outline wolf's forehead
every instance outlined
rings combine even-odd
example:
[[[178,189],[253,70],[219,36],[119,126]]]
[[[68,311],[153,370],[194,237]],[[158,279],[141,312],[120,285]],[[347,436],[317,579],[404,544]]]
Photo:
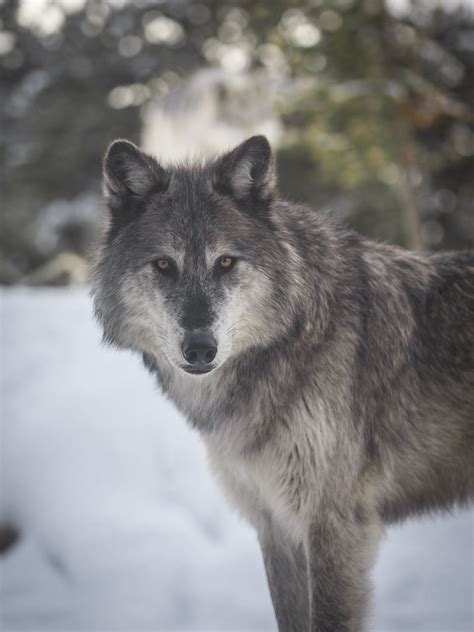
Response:
[[[193,266],[210,265],[219,257],[226,254],[231,255],[242,249],[239,245],[240,239],[238,231],[225,230],[225,222],[221,228],[217,222],[207,219],[187,218],[187,221],[175,221],[171,218],[161,226],[156,238],[162,251],[176,260],[179,265]]]
[[[152,201],[148,217],[153,226],[152,235],[144,226],[145,238],[158,237],[160,244],[179,260],[213,260],[223,254],[232,254],[232,250],[239,250],[252,239],[253,229],[252,222],[235,208],[231,200],[218,196],[213,192],[209,182],[209,176],[203,171],[183,171],[173,174],[172,183],[166,200],[158,198]]]
[[[212,193],[211,179],[207,172],[201,168],[181,168],[172,171],[170,187],[169,191],[171,196],[180,206],[197,209],[202,208],[208,203]]]

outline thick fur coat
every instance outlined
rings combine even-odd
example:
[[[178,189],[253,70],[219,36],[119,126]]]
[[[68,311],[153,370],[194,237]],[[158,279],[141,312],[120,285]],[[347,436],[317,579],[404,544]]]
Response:
[[[370,571],[384,525],[420,513],[464,505],[474,497],[474,252],[423,254],[375,243],[344,229],[327,214],[281,200],[276,190],[274,161],[266,138],[254,137],[213,162],[166,168],[127,141],[115,141],[104,160],[104,187],[110,218],[96,257],[93,276],[95,310],[107,342],[139,352],[163,390],[200,433],[206,445],[211,467],[230,501],[257,530],[280,632],[360,632],[366,628],[370,593]]]

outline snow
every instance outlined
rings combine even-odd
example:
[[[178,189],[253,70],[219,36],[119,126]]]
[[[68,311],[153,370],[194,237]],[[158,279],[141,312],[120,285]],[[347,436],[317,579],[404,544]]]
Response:
[[[1,385],[2,417],[2,517],[22,526],[22,542],[1,559],[1,629],[7,632],[26,630],[37,632],[149,632],[159,630],[241,632],[276,630],[255,533],[230,510],[209,474],[201,441],[157,389],[137,357],[101,346],[86,290],[10,289],[2,292]],[[473,512],[467,512],[414,522],[388,532],[375,572],[375,610],[371,628],[376,632],[466,632],[473,629]]]

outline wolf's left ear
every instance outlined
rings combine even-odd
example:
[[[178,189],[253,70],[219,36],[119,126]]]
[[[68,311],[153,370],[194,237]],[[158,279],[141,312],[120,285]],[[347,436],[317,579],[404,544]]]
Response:
[[[232,195],[238,199],[243,199],[254,196],[265,202],[271,197],[276,187],[276,176],[275,163],[270,145],[266,137],[259,135],[250,138],[222,157],[217,161],[214,182],[215,189],[220,192]]]
[[[127,206],[131,200],[144,196],[153,189],[166,190],[169,180],[167,172],[155,159],[147,155],[131,142],[124,140],[116,140],[109,147],[105,155],[103,163],[103,186],[106,199],[112,211],[118,211],[123,207]]]

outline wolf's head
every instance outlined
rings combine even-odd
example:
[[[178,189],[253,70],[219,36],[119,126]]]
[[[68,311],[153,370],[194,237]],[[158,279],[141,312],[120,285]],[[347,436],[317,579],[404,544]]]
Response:
[[[93,280],[96,313],[103,325],[105,341],[147,353],[179,370],[194,374],[205,374],[221,366],[228,359],[254,346],[267,345],[289,327],[296,316],[291,301],[297,282],[290,269],[299,263],[296,249],[282,237],[285,230],[272,210],[276,200],[274,162],[268,141],[260,135],[249,139],[230,152],[209,163],[186,166],[165,167],[127,141],[117,140],[109,147],[104,160],[104,193],[109,212],[109,224],[98,253]]]

